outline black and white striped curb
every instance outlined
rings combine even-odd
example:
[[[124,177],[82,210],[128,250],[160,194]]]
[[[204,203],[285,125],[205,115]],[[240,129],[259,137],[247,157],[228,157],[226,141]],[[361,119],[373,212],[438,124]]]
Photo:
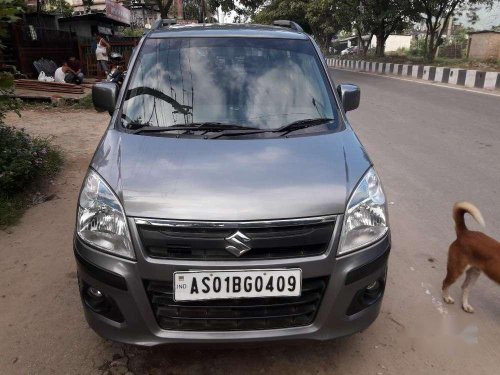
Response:
[[[452,84],[466,87],[493,90],[500,90],[500,72],[488,72],[476,70],[418,65],[387,63],[371,61],[326,58],[329,67],[384,74],[399,76],[406,76],[429,81]]]

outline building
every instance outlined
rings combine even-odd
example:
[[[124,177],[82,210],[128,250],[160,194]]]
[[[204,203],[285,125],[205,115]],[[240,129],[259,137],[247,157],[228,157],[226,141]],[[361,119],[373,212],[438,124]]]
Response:
[[[481,31],[469,32],[469,41],[467,57],[471,59],[500,59],[500,31],[485,30]]]
[[[410,49],[412,37],[411,35],[398,35],[394,34],[393,36],[391,33],[387,39],[385,45],[385,52],[394,52],[400,49]],[[376,42],[373,46],[374,48],[375,46]]]
[[[131,11],[131,25],[137,27],[143,27],[148,24],[151,25],[156,20],[160,18],[160,14],[156,6],[151,5],[149,1],[147,5],[145,0],[117,0],[119,1],[111,0],[94,0],[93,5],[87,7],[84,5],[82,0],[65,0],[73,6],[75,12],[80,13],[87,13],[89,9],[93,12],[101,12],[105,10],[107,1],[112,1],[121,4]],[[179,19],[183,18],[183,0],[174,0],[172,11],[176,13],[171,16]]]
[[[83,12],[78,11],[74,12],[72,16],[68,17],[63,17],[58,19],[59,29],[73,32],[80,38],[92,38],[95,33],[98,33],[104,35],[114,35],[117,26],[130,26],[131,20],[131,15],[130,10],[118,3],[111,0],[104,0],[104,9],[90,12]]]
[[[385,52],[394,52],[400,49],[409,49],[411,45],[412,35],[407,35],[391,34],[387,39],[385,45]],[[358,36],[352,36],[344,38],[335,40],[332,42],[333,48],[333,53],[338,54],[344,49],[358,45]],[[373,36],[370,42],[370,49],[376,49],[376,40]],[[362,37],[364,40],[368,40],[370,38],[369,34]]]

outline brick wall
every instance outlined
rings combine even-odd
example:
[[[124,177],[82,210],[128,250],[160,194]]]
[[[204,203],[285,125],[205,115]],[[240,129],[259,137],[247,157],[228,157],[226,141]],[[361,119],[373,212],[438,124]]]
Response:
[[[476,33],[470,34],[470,38],[471,38],[468,57],[474,59],[500,59],[500,33],[496,32],[487,32],[483,33]]]

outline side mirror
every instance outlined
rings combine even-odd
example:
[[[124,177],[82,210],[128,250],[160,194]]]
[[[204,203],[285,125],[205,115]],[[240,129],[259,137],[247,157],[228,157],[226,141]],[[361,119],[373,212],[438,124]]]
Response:
[[[94,107],[98,112],[108,111],[111,115],[114,111],[119,90],[118,84],[111,82],[101,82],[93,85],[92,90],[92,99]]]
[[[342,84],[337,86],[337,90],[340,96],[345,112],[353,110],[359,107],[360,99],[360,90],[358,86],[353,84]]]

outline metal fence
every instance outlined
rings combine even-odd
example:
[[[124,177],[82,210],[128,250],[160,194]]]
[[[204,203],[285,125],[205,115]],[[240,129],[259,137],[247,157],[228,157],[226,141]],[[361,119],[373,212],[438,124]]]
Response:
[[[448,44],[440,46],[438,52],[438,57],[452,58],[456,58],[459,59],[465,57],[466,57],[467,43],[467,41],[463,41],[457,42],[453,41]]]

